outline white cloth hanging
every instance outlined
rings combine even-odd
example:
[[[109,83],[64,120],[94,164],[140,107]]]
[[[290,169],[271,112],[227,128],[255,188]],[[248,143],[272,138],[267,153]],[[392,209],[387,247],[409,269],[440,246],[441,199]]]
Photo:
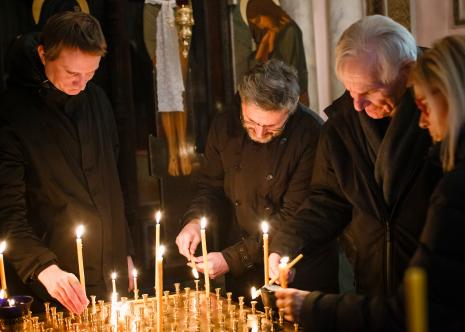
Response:
[[[183,100],[184,85],[181,66],[178,39],[177,30],[175,25],[174,10],[176,4],[176,0],[145,0],[145,3],[160,5],[162,6],[157,18],[156,51],[156,68],[158,112],[180,112],[184,111]]]

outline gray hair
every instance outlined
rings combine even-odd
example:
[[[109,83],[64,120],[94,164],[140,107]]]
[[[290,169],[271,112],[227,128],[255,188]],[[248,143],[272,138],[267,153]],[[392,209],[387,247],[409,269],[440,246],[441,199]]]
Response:
[[[403,26],[388,17],[379,15],[372,16],[368,16],[356,22],[344,31],[337,44],[336,49],[336,74],[340,80],[346,60],[351,59],[363,59],[367,57],[374,58],[375,62],[375,72],[382,83],[388,84],[394,81],[401,67],[406,63],[415,61],[417,57],[417,48],[415,40],[411,33]]]
[[[264,110],[271,111],[277,111],[285,109],[292,113],[295,111],[299,98],[300,90],[297,75],[297,71],[292,67],[279,60],[273,59],[258,64],[246,73],[238,85],[238,91],[243,102],[252,102]]]
[[[448,36],[434,43],[432,48],[428,50],[420,57],[412,74],[413,83],[425,85],[428,89],[432,89],[436,88],[446,99],[448,104],[447,123],[447,131],[441,146],[441,157],[443,169],[450,172],[455,166],[455,156],[460,133],[465,124],[465,93],[465,36],[461,35],[455,36]]]

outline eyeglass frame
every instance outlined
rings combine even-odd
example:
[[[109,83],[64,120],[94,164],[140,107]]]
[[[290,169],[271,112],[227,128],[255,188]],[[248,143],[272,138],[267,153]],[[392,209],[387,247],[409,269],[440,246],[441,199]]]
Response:
[[[263,125],[256,122],[252,120],[251,119],[247,120],[244,119],[243,111],[241,108],[240,115],[240,120],[244,127],[248,126],[246,125],[253,126],[257,126],[262,128],[268,132],[275,134],[280,133],[284,130],[290,117],[291,113],[292,112],[287,111],[287,117],[285,121],[281,127],[277,128],[272,128],[272,125]],[[254,129],[249,127],[248,127],[250,129]]]

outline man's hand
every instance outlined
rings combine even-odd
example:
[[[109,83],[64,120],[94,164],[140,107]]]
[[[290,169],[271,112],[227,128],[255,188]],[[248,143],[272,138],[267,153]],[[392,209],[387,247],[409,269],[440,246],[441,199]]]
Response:
[[[275,283],[280,284],[279,275],[279,267],[280,261],[282,257],[279,254],[275,253],[271,253],[269,256],[269,273],[270,279],[275,278],[273,277],[278,277],[278,279]],[[290,283],[294,280],[295,274],[295,269],[289,269],[288,274],[288,283]]]
[[[209,275],[211,279],[215,279],[229,272],[229,267],[223,256],[221,252],[211,252],[207,254],[209,270]],[[204,269],[203,256],[200,256],[195,258],[197,270],[202,273],[204,273]]]
[[[201,240],[200,235],[200,223],[199,219],[193,219],[185,226],[178,235],[176,239],[176,243],[178,247],[179,253],[184,256],[189,260],[194,253],[197,247]]]
[[[79,281],[75,275],[62,270],[56,265],[51,265],[39,273],[38,277],[39,281],[43,284],[51,296],[56,299],[70,311],[76,314],[81,314],[87,306],[89,302],[86,297],[85,290],[81,286]]]
[[[134,288],[134,283],[133,274],[134,266],[133,261],[131,256],[127,256],[128,270],[128,281],[129,279],[128,290],[129,292],[133,290]]]
[[[301,312],[303,303],[305,298],[311,292],[295,289],[289,288],[287,289],[280,289],[275,292],[276,299],[276,306],[284,311],[284,318],[289,321],[296,321],[299,319]]]

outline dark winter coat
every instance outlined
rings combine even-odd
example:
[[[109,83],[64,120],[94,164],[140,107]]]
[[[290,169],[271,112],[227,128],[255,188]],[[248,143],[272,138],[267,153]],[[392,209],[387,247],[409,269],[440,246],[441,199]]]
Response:
[[[428,161],[427,155],[431,142],[428,132],[418,127],[419,112],[408,89],[397,107],[397,111],[391,119],[373,120],[364,112],[354,111],[351,97],[346,93],[331,105],[329,112],[335,114],[323,127],[319,142],[312,181],[311,192],[293,222],[287,223],[281,238],[275,239],[273,251],[279,252],[297,250],[305,245],[316,249],[344,232],[346,252],[353,266],[356,288],[359,293],[372,295],[389,294],[397,288],[409,261],[418,245],[418,240],[425,221],[429,198],[441,174],[440,167]]]
[[[61,268],[78,276],[75,229],[80,224],[84,225],[83,245],[87,295],[95,294],[102,299],[107,299],[111,285],[109,276],[113,270],[121,274],[119,290],[124,293],[127,288],[127,257],[130,253],[130,240],[117,168],[118,152],[118,138],[110,103],[103,91],[89,81],[85,90],[75,96],[69,96],[54,88],[45,78],[43,68],[37,53],[37,37],[25,36],[17,41],[13,54],[13,63],[9,89],[2,99],[1,115],[3,126],[0,130],[0,224],[2,233],[9,245],[5,256],[14,269],[8,279],[10,293],[15,294],[15,279],[21,279],[16,283],[22,293],[37,289],[41,294],[43,289],[36,276],[46,267],[55,263]]]
[[[273,237],[283,224],[294,217],[295,212],[308,194],[314,160],[314,156],[321,123],[301,105],[290,117],[282,134],[266,144],[257,143],[250,140],[240,121],[240,102],[237,98],[234,109],[217,116],[211,126],[205,152],[205,162],[198,183],[198,192],[184,218],[185,222],[203,215],[216,219],[216,225],[220,230],[219,246],[233,276],[237,277],[250,270],[263,268],[263,260],[260,223],[265,219],[271,223],[270,242],[274,241]],[[337,258],[335,243],[325,249],[318,261],[320,269],[316,274],[326,276],[315,283],[323,289],[337,288]],[[328,276],[330,270],[333,276]]]
[[[429,331],[465,331],[465,305],[463,300],[465,296],[465,291],[462,286],[465,279],[465,247],[462,242],[465,237],[465,143],[463,139],[458,148],[455,170],[445,173],[432,194],[425,225],[420,240],[420,244],[410,262],[410,266],[421,267],[425,269],[427,277],[427,299],[429,307],[428,317],[429,321]],[[404,289],[401,285],[394,297],[371,297],[352,294],[346,295],[326,295],[319,292],[310,293],[306,298],[300,315],[306,331],[405,331],[405,322]]]

